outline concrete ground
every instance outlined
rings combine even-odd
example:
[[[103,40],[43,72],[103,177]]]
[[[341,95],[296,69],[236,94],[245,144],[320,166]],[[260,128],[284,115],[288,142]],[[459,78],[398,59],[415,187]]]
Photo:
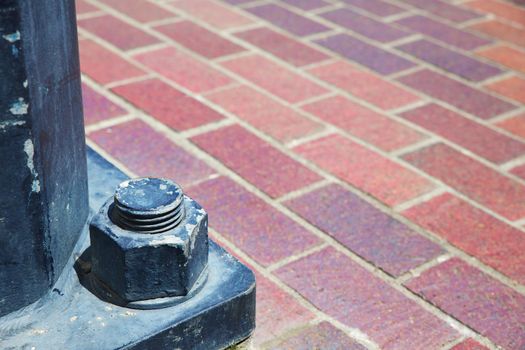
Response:
[[[77,0],[86,125],[89,144],[132,176],[158,176],[174,179],[210,212],[211,236],[256,271],[258,280],[257,330],[252,340],[256,349],[455,349],[525,349],[525,8],[522,1],[481,0],[192,0]]]

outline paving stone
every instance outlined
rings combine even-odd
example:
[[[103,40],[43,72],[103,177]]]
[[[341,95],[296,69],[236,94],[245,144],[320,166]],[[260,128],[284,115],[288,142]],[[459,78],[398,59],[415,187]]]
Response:
[[[240,126],[233,125],[193,137],[191,141],[230,168],[255,186],[274,198],[279,197],[289,192],[294,191],[320,180],[319,176],[299,163],[244,129]]]
[[[139,176],[161,177],[171,179],[185,187],[208,178],[216,172],[197,158],[173,143],[166,137],[139,120],[134,120],[119,125],[97,131],[90,134],[89,138]]]
[[[510,220],[517,220],[525,216],[525,187],[520,183],[499,173],[477,161],[443,144],[436,144],[414,152],[402,157],[407,161],[436,178],[442,181],[458,191],[463,193],[475,201],[489,208]]]
[[[278,57],[287,62],[296,66],[301,66],[311,64],[328,59],[329,56],[316,49],[313,48],[287,36],[265,27],[248,30],[243,32],[235,33],[237,37],[250,43]]]
[[[275,350],[312,349],[325,349],[366,350],[366,348],[353,339],[349,337],[342,331],[332,325],[328,322],[324,321],[316,325],[307,328],[274,346],[267,347],[267,349]]]
[[[233,181],[224,177],[220,177],[215,179],[203,182],[187,190],[190,196],[200,203],[209,213],[211,227],[259,263],[265,266],[272,264],[292,255],[300,253],[306,249],[314,247],[320,243],[319,239],[294,221]]]
[[[251,2],[254,0],[221,0],[232,5],[241,5],[245,3]]]
[[[490,349],[486,347],[474,340],[470,338],[454,346],[451,350],[488,350]]]
[[[267,4],[248,8],[246,11],[269,22],[282,29],[299,36],[306,36],[327,31],[330,29],[324,25],[275,4]]]
[[[480,14],[453,4],[447,2],[442,0],[403,0],[404,2],[438,16],[450,21],[454,22],[459,23],[478,18],[483,16]]]
[[[111,51],[90,40],[85,39],[80,41],[79,44],[81,68],[82,72],[99,83],[106,84],[117,81],[146,75],[146,72],[139,68],[134,64],[122,58],[122,57]]]
[[[409,104],[417,102],[420,98],[403,88],[386,80],[379,76],[365,71],[355,66],[343,61],[338,61],[333,63],[328,64],[309,69],[308,71],[319,78],[340,88],[359,98],[364,100],[382,109],[386,110],[399,108]]]
[[[158,79],[150,79],[119,86],[111,90],[158,120],[164,124],[176,130],[186,130],[223,119],[222,115],[214,110],[195,99],[174,88]]]
[[[223,5],[213,1],[207,0],[180,0],[175,2],[171,2],[170,5],[210,25],[219,29],[229,29],[246,25],[253,23],[253,21],[247,17]]]
[[[290,108],[282,104],[247,86],[237,86],[206,95],[207,99],[219,105],[226,110],[277,140],[284,143],[321,131],[324,127],[320,124],[307,118]]]
[[[92,12],[100,11],[100,9],[94,5],[84,0],[76,0],[75,4],[76,6],[76,11],[77,15],[80,15]]]
[[[318,166],[332,173],[336,176],[378,199],[390,206],[397,205],[426,193],[434,189],[434,185],[427,179],[385,157],[339,135],[329,135],[329,136],[303,144],[294,148],[295,152],[313,162]]]
[[[525,348],[525,297],[457,258],[454,258],[428,270],[415,279],[408,282],[407,287],[431,302],[447,313],[504,348],[517,350]]]
[[[155,27],[155,29],[192,51],[196,52],[206,58],[211,59],[230,55],[244,51],[244,48],[220,36],[209,30],[189,21],[182,21],[180,22],[172,23]]]
[[[271,93],[291,103],[296,103],[306,99],[320,95],[328,91],[316,83],[301,76],[286,67],[286,66],[275,63],[268,59],[258,55],[251,55],[228,60],[221,63],[224,67],[250,81]]]
[[[391,275],[398,276],[444,253],[440,247],[406,226],[340,186],[334,184],[319,189],[284,203],[295,212],[357,254]]]
[[[373,145],[386,151],[392,151],[423,140],[427,137],[419,132],[384,115],[375,112],[341,96],[330,97],[302,106],[304,110],[327,122],[332,124],[365,141]]]
[[[489,90],[496,92],[501,95],[517,101],[521,103],[521,104],[525,104],[525,80],[517,76],[513,76],[490,84],[486,86]]]
[[[511,25],[494,20],[489,21],[475,24],[469,27],[469,29],[474,30],[495,38],[513,43],[520,46],[525,46],[525,29],[517,28]]]
[[[391,287],[384,281],[375,276],[341,253],[332,248],[327,248],[284,266],[276,271],[277,276],[311,302],[316,307],[349,327],[357,328],[364,332],[382,349],[388,350],[395,349],[438,349],[448,342],[458,337],[455,331],[445,323],[423,309],[413,301]]]
[[[284,291],[270,280],[256,272],[257,289],[256,312],[256,330],[252,337],[254,345],[258,350],[261,344],[269,340],[272,340],[296,328],[303,327],[315,317],[311,312],[297,302],[294,297]]]
[[[160,74],[182,86],[194,92],[200,93],[218,88],[233,83],[230,78],[206,64],[198,60],[171,47],[140,53],[134,56],[135,59]]]
[[[112,102],[106,97],[97,92],[85,84],[82,84],[82,94],[84,118],[85,125],[89,125],[104,120],[114,117],[123,115],[127,113],[126,110]]]
[[[415,32],[423,34],[458,48],[466,50],[472,50],[484,45],[491,43],[491,40],[485,39],[468,32],[456,28],[446,24],[421,15],[417,15],[405,18],[404,18],[394,22]]]
[[[457,52],[438,45],[424,39],[416,41],[399,46],[397,48],[420,59],[429,63],[466,79],[477,82],[484,80],[497,75],[503,73],[501,69]]]
[[[488,119],[517,108],[515,106],[500,99],[478,90],[463,83],[449,78],[445,76],[429,70],[425,69],[402,77],[398,79],[401,83],[420,91],[432,97],[443,101],[475,116],[482,119]]]
[[[316,9],[330,5],[330,3],[326,1],[322,0],[281,0],[282,2],[287,4],[298,8],[304,10],[312,10]]]
[[[525,250],[525,234],[521,231],[500,221],[451,194],[446,193],[423,203],[410,208],[403,213],[407,218],[428,230],[442,237],[455,246],[489,266],[520,283],[525,285],[525,255],[521,253]]]
[[[94,34],[122,50],[128,50],[159,43],[158,39],[135,27],[117,18],[110,15],[104,15],[102,16],[93,17],[77,21],[78,25],[82,28]]]
[[[395,15],[406,11],[406,9],[388,2],[381,0],[343,0],[344,3],[363,10],[377,16],[384,17]]]
[[[478,51],[477,54],[515,70],[520,72],[525,73],[525,53],[511,47],[504,45],[498,45],[498,46],[489,48],[484,50]]]
[[[525,113],[523,113],[516,116],[506,119],[495,124],[497,126],[525,139]]]
[[[322,17],[343,27],[370,39],[385,43],[401,39],[412,34],[408,32],[397,28],[389,24],[359,14],[347,8],[340,8],[335,10],[321,14]]]
[[[382,49],[345,34],[338,34],[314,41],[324,47],[331,50],[340,55],[350,60],[354,61],[383,75],[387,75],[402,71],[415,66],[415,63],[395,54]]]
[[[153,21],[163,20],[176,17],[178,16],[174,13],[154,4],[154,3],[142,0],[103,0],[102,2],[110,6],[119,12],[128,16],[140,22],[145,23]]]
[[[511,173],[515,175],[524,179],[525,179],[525,165],[520,165],[522,166],[518,166],[511,169],[510,172]]]
[[[451,141],[472,152],[495,163],[504,163],[525,154],[525,144],[495,131],[462,116],[457,113],[435,104],[430,104],[402,113],[400,116]]]
[[[502,19],[512,21],[525,26],[525,9],[519,7],[505,2],[490,0],[477,0],[475,1],[468,1],[465,5],[471,8],[489,13],[502,18]]]

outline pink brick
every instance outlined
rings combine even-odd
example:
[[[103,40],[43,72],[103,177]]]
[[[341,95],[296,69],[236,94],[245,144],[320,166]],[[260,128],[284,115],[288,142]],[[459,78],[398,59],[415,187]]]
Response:
[[[297,302],[294,298],[265,277],[257,274],[257,291],[256,314],[256,329],[253,338],[254,345],[257,346],[267,341],[275,340],[278,336],[296,328],[303,326],[313,319],[314,315],[304,307]]]
[[[222,115],[202,103],[167,84],[157,79],[151,79],[119,86],[111,89],[117,94],[123,97],[136,106],[165,124],[176,130],[186,130],[223,119]]]
[[[77,15],[80,15],[85,14],[91,12],[95,12],[100,10],[99,8],[89,3],[84,0],[76,0],[76,11]]]
[[[495,124],[495,125],[512,133],[524,139],[525,139],[525,113],[523,113],[508,119],[506,119]]]
[[[411,208],[402,214],[426,229],[439,235],[468,254],[475,257],[482,262],[525,285],[525,236],[522,232],[498,220],[492,216],[472,206],[466,202],[452,195],[447,193]]]
[[[121,13],[126,15],[138,21],[143,23],[160,20],[177,17],[176,14],[152,3],[144,0],[103,0],[103,2],[117,10]]]
[[[525,154],[525,144],[468,119],[450,110],[435,104],[431,104],[403,113],[401,116],[412,122],[437,134],[495,163],[503,163],[522,155]]]
[[[302,106],[304,110],[344,130],[353,135],[386,151],[392,151],[404,147],[422,140],[426,138],[423,134],[388,117],[373,111],[347,99],[341,96],[336,96],[328,98]]]
[[[341,253],[332,248],[328,248],[291,263],[277,270],[277,276],[307,299],[319,309],[349,327],[356,328],[365,333],[382,349],[388,350],[399,349],[439,349],[448,342],[457,338],[457,333],[445,323],[426,311],[420,306],[356,263]]]
[[[525,46],[525,29],[515,27],[509,24],[500,22],[495,20],[490,20],[490,21],[474,24],[468,28],[485,34],[492,37],[513,43],[520,46]]]
[[[123,50],[127,50],[158,43],[158,39],[137,28],[110,15],[104,15],[90,18],[78,21],[78,25],[117,47]]]
[[[297,190],[321,179],[319,176],[302,165],[279,151],[264,141],[237,125],[234,125],[193,137],[192,141],[207,152],[243,177],[248,181],[272,197],[279,197],[289,192]]]
[[[519,72],[525,73],[525,51],[518,50],[512,47],[504,45],[498,45],[500,46],[493,47],[483,50],[477,52],[477,54],[481,56],[489,59]]]
[[[206,96],[206,98],[222,107],[229,112],[246,121],[258,129],[279,141],[286,142],[312,134],[323,129],[322,125],[307,118],[290,108],[246,86],[238,86],[212,93]]]
[[[302,330],[298,333],[280,342],[274,346],[268,347],[268,349],[278,350],[291,349],[333,349],[356,350],[366,350],[366,348],[348,336],[341,330],[335,327],[331,324],[325,321]]]
[[[524,179],[525,179],[525,165],[519,165],[521,166],[514,167],[514,168],[510,170],[510,174],[511,173],[515,175]]]
[[[338,135],[332,135],[298,146],[294,150],[300,155],[310,160],[320,167],[332,173],[336,176],[370,194],[388,205],[393,206],[417,197],[434,189],[434,184],[412,171],[358,144]]]
[[[191,197],[198,201],[209,213],[211,227],[259,263],[265,266],[275,263],[285,258],[303,251],[319,244],[319,239],[294,221],[236,183],[229,179],[221,177],[216,179],[203,182],[187,190]]]
[[[206,23],[219,29],[229,29],[250,24],[254,22],[247,17],[221,4],[208,0],[201,0],[197,1],[193,0],[180,0],[169,4],[173,7],[179,9],[192,16]]]
[[[292,103],[296,103],[301,101],[328,92],[317,84],[295,73],[284,66],[275,63],[259,55],[252,55],[229,60],[222,63],[224,67],[287,101]]]
[[[83,104],[84,120],[86,125],[92,124],[110,118],[126,114],[126,110],[112,102],[109,99],[95,91],[87,85],[82,84],[82,94]]]
[[[488,338],[503,348],[511,350],[520,350],[525,348],[525,333],[523,329],[525,322],[525,297],[457,258],[455,258],[426,271],[418,277],[407,283],[407,287],[423,297],[470,328]]]
[[[245,49],[213,32],[190,21],[180,21],[182,22],[172,23],[155,27],[156,30],[162,33],[183,46],[207,58],[211,59],[229,55],[243,51]]]
[[[135,59],[158,73],[184,87],[194,92],[203,92],[221,87],[232,82],[228,77],[204,63],[171,47],[156,50],[141,54],[136,55]]]
[[[330,57],[318,50],[304,44],[290,37],[265,27],[261,27],[234,34],[238,37],[278,57],[287,62],[296,66],[302,66],[328,59]]]
[[[490,349],[480,344],[474,340],[472,339],[468,339],[453,347],[451,350],[488,350]]]
[[[524,26],[525,26],[525,9],[519,7],[511,4],[499,1],[491,0],[477,0],[475,1],[471,1],[466,3],[466,5],[474,9],[490,13],[496,16],[501,17],[501,19],[513,21]]]
[[[324,65],[310,69],[309,72],[321,79],[342,89],[357,97],[386,110],[399,108],[418,101],[418,97],[401,87],[387,81],[374,74],[365,71],[343,61],[339,61],[328,65]]]
[[[518,182],[501,174],[477,161],[443,144],[435,144],[402,157],[407,161],[466,195],[475,201],[491,209],[510,220],[516,220],[525,216],[525,187]]]
[[[486,88],[497,93],[498,94],[514,100],[522,104],[525,104],[525,79],[521,78],[517,76],[512,76],[512,77],[497,81],[486,86]]]
[[[146,73],[135,65],[125,60],[121,57],[90,40],[81,40],[79,43],[81,68],[82,72],[101,84],[105,84],[121,80],[145,75]]]
[[[185,187],[208,178],[216,172],[207,166],[203,162],[176,145],[163,135],[155,131],[139,119],[122,124],[91,133],[89,138],[139,176],[149,176],[169,178]]]

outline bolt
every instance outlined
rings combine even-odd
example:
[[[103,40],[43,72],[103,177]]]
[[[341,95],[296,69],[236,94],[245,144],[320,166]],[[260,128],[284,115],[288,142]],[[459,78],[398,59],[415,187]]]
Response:
[[[176,227],[181,223],[184,216],[183,193],[182,189],[176,184],[169,180],[153,178],[141,178],[122,182],[117,189],[114,198],[114,204],[111,210],[110,218],[117,225],[126,230],[154,234],[168,231]]]
[[[108,294],[117,295],[125,306],[141,308],[140,302],[147,302],[147,307],[156,304],[150,300],[173,298],[178,300],[193,296],[206,281],[208,256],[208,216],[199,204],[184,194],[180,186],[166,179],[148,178],[127,180],[118,186],[114,196],[107,201],[93,218],[90,225],[92,272],[100,290],[104,289]]]

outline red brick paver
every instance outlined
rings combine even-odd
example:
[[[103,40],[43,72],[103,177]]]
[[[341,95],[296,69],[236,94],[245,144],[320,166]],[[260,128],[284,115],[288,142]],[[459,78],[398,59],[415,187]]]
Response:
[[[257,281],[257,329],[253,337],[255,349],[523,350],[525,346],[525,27],[525,0],[77,0],[85,119],[90,144],[133,176],[159,176],[174,179],[210,213],[210,235],[255,270]]]

